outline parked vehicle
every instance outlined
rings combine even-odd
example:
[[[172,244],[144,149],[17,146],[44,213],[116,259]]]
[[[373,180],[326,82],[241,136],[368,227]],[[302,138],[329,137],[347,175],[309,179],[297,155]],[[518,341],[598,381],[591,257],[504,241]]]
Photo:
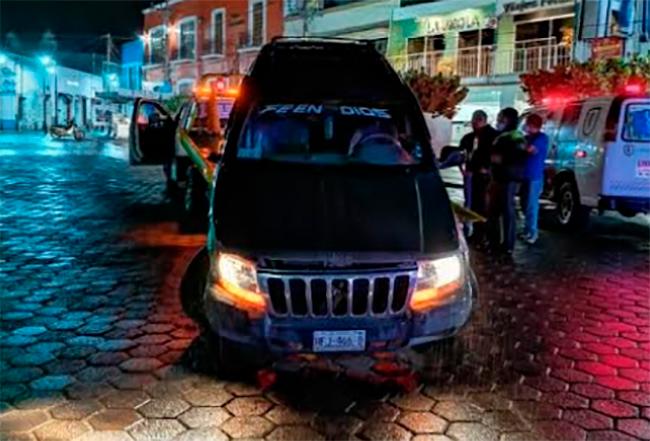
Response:
[[[217,372],[224,375],[297,353],[331,354],[394,351],[405,347],[426,345],[455,336],[468,321],[476,304],[477,284],[468,259],[468,252],[434,159],[425,122],[415,97],[372,44],[358,41],[282,38],[264,46],[241,87],[229,120],[224,151],[201,156],[196,175],[210,191],[188,195],[196,205],[205,203],[209,208],[207,251],[209,269],[202,280],[189,281],[197,286],[195,297],[183,301],[186,312],[203,327]],[[174,154],[171,122],[150,123],[135,147],[139,163],[165,163]],[[179,125],[181,144],[186,138],[186,129]]]
[[[191,97],[173,114],[159,101],[141,98],[135,100],[129,135],[130,153],[130,161],[132,165],[162,165],[165,174],[167,192],[178,205],[181,231],[193,232],[207,228],[207,187],[223,145],[225,127],[233,105],[237,90],[222,88],[221,77],[210,74],[202,77],[198,83]]]
[[[70,137],[77,141],[81,141],[85,138],[85,134],[84,130],[79,127],[72,119],[65,125],[52,125],[49,130],[51,136],[58,139],[63,138]]]
[[[559,105],[530,109],[545,118],[544,132],[550,137],[550,147],[546,162],[545,197],[556,202],[555,219],[560,226],[570,228],[580,227],[586,223],[590,211],[597,208],[600,213],[606,210],[615,210],[624,215],[629,216],[650,211],[650,96],[637,94],[590,98],[585,100],[564,102]]]

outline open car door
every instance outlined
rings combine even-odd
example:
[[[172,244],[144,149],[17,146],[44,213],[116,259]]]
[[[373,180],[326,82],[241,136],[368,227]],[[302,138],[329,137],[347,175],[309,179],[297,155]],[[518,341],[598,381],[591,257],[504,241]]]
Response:
[[[134,104],[134,108],[130,126],[129,141],[129,157],[131,165],[159,165],[169,163],[174,156],[176,121],[160,102],[137,97]]]

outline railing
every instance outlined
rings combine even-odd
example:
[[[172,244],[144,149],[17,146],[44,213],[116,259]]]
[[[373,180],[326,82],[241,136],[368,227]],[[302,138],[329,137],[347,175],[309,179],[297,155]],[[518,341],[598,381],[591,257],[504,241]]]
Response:
[[[570,45],[556,44],[520,44],[513,50],[497,50],[492,46],[488,46],[460,49],[454,52],[446,51],[434,51],[389,57],[389,60],[398,71],[418,70],[433,75],[440,73],[447,74],[453,73],[465,78],[476,78],[498,74],[502,75],[515,74],[541,69],[550,69],[557,65],[566,65],[573,59]]]

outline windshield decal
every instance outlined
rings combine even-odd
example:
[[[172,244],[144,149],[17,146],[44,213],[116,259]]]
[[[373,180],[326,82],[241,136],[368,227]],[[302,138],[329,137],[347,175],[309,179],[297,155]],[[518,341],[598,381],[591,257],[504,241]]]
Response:
[[[307,114],[318,115],[322,114],[324,108],[323,104],[267,104],[258,111],[260,115],[268,113],[272,113],[281,115],[288,114]],[[343,116],[360,116],[384,119],[392,119],[388,109],[357,106],[349,106],[344,105],[332,107],[332,113],[337,113]]]

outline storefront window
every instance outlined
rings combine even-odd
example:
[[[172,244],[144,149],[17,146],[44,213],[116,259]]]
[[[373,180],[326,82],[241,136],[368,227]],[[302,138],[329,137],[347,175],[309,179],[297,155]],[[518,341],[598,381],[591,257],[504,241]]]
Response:
[[[517,23],[515,37],[514,70],[520,72],[538,69],[548,69],[556,65],[569,63],[571,56],[571,49],[573,41],[573,16],[534,21]]]
[[[196,18],[190,18],[181,22],[179,26],[179,46],[178,59],[194,59],[196,54],[195,48],[196,46]]]

